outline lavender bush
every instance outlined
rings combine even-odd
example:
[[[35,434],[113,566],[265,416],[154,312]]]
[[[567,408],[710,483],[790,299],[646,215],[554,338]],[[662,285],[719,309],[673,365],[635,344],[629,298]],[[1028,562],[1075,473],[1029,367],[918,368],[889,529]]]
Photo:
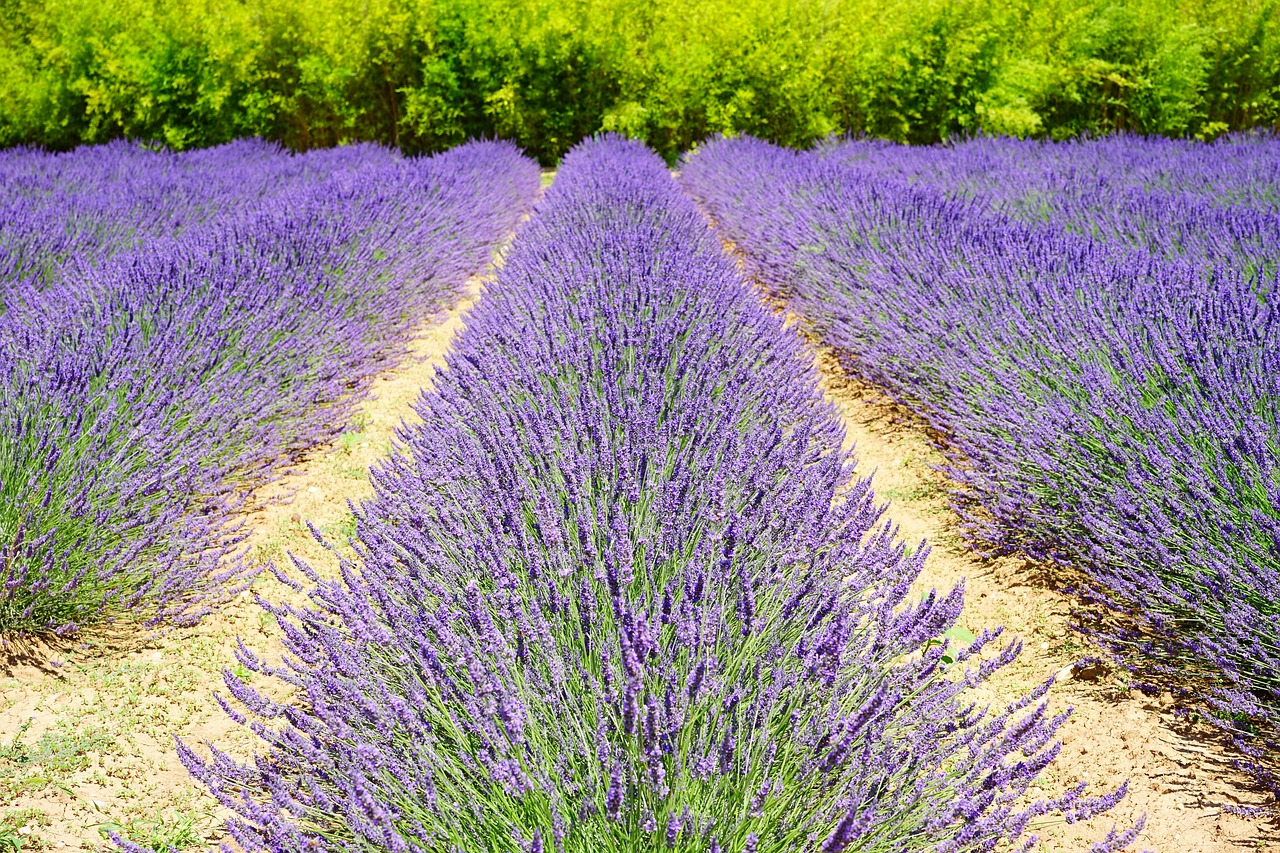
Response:
[[[405,160],[372,146],[293,156],[264,143],[244,142],[192,154],[152,152],[121,144],[57,155],[11,150],[0,161],[0,393],[0,632],[66,632],[129,612],[151,619],[195,619],[219,594],[234,591],[238,568],[223,559],[237,540],[228,515],[250,487],[309,446],[341,430],[347,408],[375,373],[398,355],[412,327],[453,300],[468,274],[480,268],[527,208],[538,188],[538,168],[506,144],[470,144],[430,159]]]
[[[1074,820],[1108,808],[1123,792],[1094,799],[1077,787],[1058,800],[1030,802],[1026,791],[1055,756],[1061,716],[1047,716],[1041,690],[997,714],[970,705],[963,692],[1017,655],[1017,643],[998,649],[994,631],[957,650],[940,640],[960,611],[962,592],[907,598],[926,553],[906,554],[864,480],[853,479],[835,412],[821,397],[807,350],[758,300],[656,156],[637,143],[608,138],[576,147],[468,323],[399,452],[374,472],[375,496],[357,510],[356,557],[331,581],[296,563],[312,584],[309,609],[264,603],[283,627],[287,658],[273,665],[241,645],[238,656],[256,686],[227,673],[226,711],[261,737],[265,751],[247,765],[214,748],[208,758],[180,744],[186,766],[237,816],[228,826],[236,846],[247,851],[361,850],[376,851],[962,851],[1025,844],[1032,819],[1059,810]],[[294,688],[287,705],[273,700],[269,682]],[[1121,832],[1096,850],[1119,849],[1133,834]]]
[[[747,256],[755,274],[790,301],[852,371],[889,390],[949,435],[961,510],[975,546],[997,552],[1019,551],[1085,568],[1093,583],[1084,593],[1127,615],[1121,622],[1091,619],[1086,626],[1133,668],[1143,686],[1186,694],[1192,684],[1259,777],[1272,786],[1280,703],[1280,441],[1280,313],[1276,297],[1280,140],[1245,137],[1212,145],[1128,139],[1062,145],[984,140],[939,150],[844,142],[810,153],[784,151],[750,139],[716,141],[684,163],[683,180]]]

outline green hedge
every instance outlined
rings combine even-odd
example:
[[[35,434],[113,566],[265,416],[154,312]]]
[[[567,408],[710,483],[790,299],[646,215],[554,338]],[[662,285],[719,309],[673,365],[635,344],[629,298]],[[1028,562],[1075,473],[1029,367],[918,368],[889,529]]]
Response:
[[[302,148],[370,138],[414,151],[436,150],[474,136],[509,136],[549,163],[585,134],[607,128],[642,137],[669,156],[712,133],[742,131],[797,146],[832,131],[849,131],[920,143],[972,132],[1062,136],[1118,130],[1210,137],[1228,129],[1280,124],[1280,36],[1274,0],[597,0],[0,0],[0,144],[36,143],[57,148],[121,136],[157,140],[181,149],[256,134]]]

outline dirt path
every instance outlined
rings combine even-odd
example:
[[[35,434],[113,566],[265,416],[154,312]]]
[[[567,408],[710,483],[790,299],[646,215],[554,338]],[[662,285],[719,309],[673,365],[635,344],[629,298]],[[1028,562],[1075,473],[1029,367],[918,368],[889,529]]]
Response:
[[[213,844],[220,839],[223,814],[187,774],[172,748],[175,735],[189,742],[212,741],[234,754],[249,756],[256,745],[209,697],[214,690],[222,692],[221,669],[236,666],[232,651],[237,635],[266,656],[279,648],[273,625],[247,594],[193,628],[147,640],[134,635],[100,636],[65,653],[56,667],[0,661],[0,851],[56,849],[112,849],[99,830],[122,830],[140,844],[188,847]],[[410,405],[431,381],[470,307],[481,294],[484,278],[475,278],[454,308],[424,325],[411,342],[409,355],[399,366],[376,379],[347,431],[333,445],[316,449],[295,470],[264,490],[264,498],[293,496],[288,502],[270,502],[248,517],[250,557],[258,561],[282,560],[288,551],[317,566],[335,566],[336,560],[313,540],[303,521],[309,521],[330,539],[343,541],[355,528],[347,500],[358,501],[370,495],[369,466],[387,453],[400,422],[418,420]],[[254,586],[269,599],[289,598],[288,590],[266,574]]]
[[[984,561],[962,546],[955,516],[946,501],[947,480],[934,469],[943,460],[911,415],[865,383],[846,377],[830,352],[816,352],[826,394],[838,406],[861,473],[872,474],[876,496],[891,502],[887,513],[909,545],[926,539],[932,549],[919,588],[949,589],[963,578],[967,587],[962,622],[970,631],[1000,625],[1026,645],[1020,658],[984,690],[986,702],[1003,705],[1056,673],[1061,679],[1052,694],[1055,708],[1074,707],[1074,713],[1060,733],[1065,747],[1049,774],[1046,795],[1056,794],[1077,780],[1087,780],[1101,792],[1129,780],[1130,795],[1111,813],[1084,824],[1039,827],[1045,851],[1084,850],[1117,823],[1128,826],[1146,812],[1147,824],[1136,846],[1166,853],[1277,850],[1280,837],[1263,822],[1224,813],[1222,805],[1256,805],[1264,798],[1247,790],[1247,780],[1224,763],[1223,752],[1200,732],[1191,732],[1171,714],[1171,697],[1150,698],[1128,689],[1117,675],[1096,669],[1075,674],[1070,664],[1093,653],[1082,638],[1068,627],[1071,598],[1054,590],[1037,566],[1016,557]]]

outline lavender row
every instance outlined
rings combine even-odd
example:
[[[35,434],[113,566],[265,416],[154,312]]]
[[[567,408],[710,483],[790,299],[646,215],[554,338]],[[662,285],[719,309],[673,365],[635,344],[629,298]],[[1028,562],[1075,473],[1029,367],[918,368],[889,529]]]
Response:
[[[855,166],[860,173],[901,178],[915,185],[933,188],[949,197],[968,200],[974,208],[999,212],[1021,221],[1047,223],[1092,238],[1134,246],[1199,268],[1194,274],[1208,276],[1220,269],[1247,276],[1258,288],[1273,289],[1280,252],[1280,140],[1271,135],[1230,135],[1210,144],[1120,135],[1102,140],[1059,142],[981,138],[950,146],[912,147],[865,141],[845,141],[824,145],[821,157]]]
[[[87,282],[83,270],[91,270],[121,250],[142,245],[149,239],[170,238],[216,220],[226,222],[246,215],[276,195],[331,179],[332,175],[395,162],[394,152],[372,146],[355,146],[288,157],[275,145],[246,140],[204,150],[184,152],[149,151],[121,141],[58,155],[34,149],[11,149],[4,152],[0,178],[0,206],[6,227],[0,234],[0,301],[13,303],[17,287],[39,290],[55,281],[75,284],[72,296],[81,295]]]
[[[855,148],[796,153],[745,139],[715,142],[685,163],[682,179],[749,259],[755,273],[793,305],[852,370],[906,401],[950,437],[961,512],[975,546],[995,552],[1020,552],[1085,568],[1093,583],[1084,592],[1126,615],[1118,627],[1108,619],[1086,625],[1154,687],[1186,695],[1194,683],[1253,771],[1269,782],[1280,718],[1280,651],[1274,641],[1280,606],[1280,315],[1276,294],[1275,210],[1277,142],[1250,138],[1208,149],[1177,142],[1143,142],[1131,159],[1148,163],[1125,178],[1114,141],[1041,147],[1052,166],[1034,165],[1023,143],[985,141],[951,149]],[[1160,194],[1170,187],[1256,224],[1253,244],[1207,218],[1182,217]],[[1090,212],[1068,213],[1091,192],[1090,210],[1111,209],[1109,224],[1089,235]],[[1011,199],[1042,198],[1055,215],[1045,222]],[[990,161],[1009,166],[997,176],[977,177]],[[1160,232],[1169,221],[1182,237],[1172,241]]]
[[[0,414],[0,632],[66,632],[129,612],[150,619],[193,620],[217,597],[234,591],[239,571],[227,557],[237,538],[230,515],[251,488],[306,449],[342,430],[347,410],[375,373],[401,354],[411,329],[455,299],[468,275],[481,268],[527,209],[538,189],[538,168],[508,144],[471,144],[434,158],[408,161],[373,146],[295,156],[263,143],[244,142],[193,154],[159,153],[119,144],[56,155],[16,150],[0,163]]]
[[[965,701],[965,691],[1014,658],[1019,646],[999,647],[995,631],[958,650],[941,640],[961,608],[962,591],[908,598],[926,552],[905,553],[865,481],[854,479],[835,412],[818,392],[810,354],[758,300],[659,158],[638,144],[607,137],[575,147],[462,333],[434,387],[416,405],[425,422],[402,433],[403,448],[374,472],[375,497],[357,509],[356,555],[332,581],[295,562],[310,580],[310,610],[264,603],[282,626],[288,657],[273,664],[240,647],[247,682],[226,671],[226,711],[261,737],[263,753],[246,764],[214,748],[207,757],[181,744],[186,766],[234,813],[230,835],[243,850],[638,851],[984,850],[1024,841],[1029,821],[1054,811],[1079,819],[1107,809],[1123,792],[1093,799],[1076,787],[1058,800],[1033,802],[1025,795],[1059,751],[1053,735],[1064,718],[1046,714],[1042,689],[1006,709],[988,712]],[[288,705],[271,700],[282,682],[294,689]],[[1118,849],[1129,835],[1119,832],[1097,850]]]

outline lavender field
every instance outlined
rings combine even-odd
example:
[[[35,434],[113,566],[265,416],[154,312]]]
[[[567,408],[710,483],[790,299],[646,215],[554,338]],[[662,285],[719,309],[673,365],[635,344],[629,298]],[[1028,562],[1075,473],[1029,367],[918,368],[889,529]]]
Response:
[[[120,143],[61,154],[12,149],[0,160],[0,675],[0,850],[80,849],[480,853],[1122,850],[1257,850],[1272,823],[1280,707],[1280,316],[1276,315],[1280,145],[1248,136],[1207,145],[1122,137],[1064,144],[988,140],[921,148],[834,140],[800,153],[748,138],[710,140],[683,158],[677,175],[645,145],[609,134],[577,143],[550,177],[508,143],[473,142],[425,159],[364,145],[295,155],[249,140],[180,155]],[[915,440],[933,443],[949,498],[929,534],[940,552],[958,531],[971,577],[930,572],[943,559],[903,521],[913,493],[889,492],[847,438],[857,410],[882,405],[838,395],[846,379],[890,396]],[[1009,633],[973,600],[988,595],[1011,555],[1049,580],[1001,591],[1029,613],[1066,590],[1071,611]],[[1128,718],[1125,773],[1092,772],[1111,763],[1098,715]],[[456,321],[436,366],[413,374],[423,330]],[[1158,738],[1202,751],[1196,763],[1155,763]],[[1213,774],[1211,832],[1187,809]],[[414,406],[397,408],[386,390],[409,375]]]
[[[1079,594],[1108,610],[1083,611],[1081,627],[1124,664],[1144,688],[1194,700],[1238,747],[1241,762],[1267,786],[1275,786],[1276,726],[1280,721],[1280,652],[1275,641],[1280,608],[1280,317],[1277,299],[1279,147],[1272,138],[1243,137],[1207,145],[1123,138],[1066,144],[981,140],[952,147],[917,149],[851,141],[800,154],[748,139],[716,141],[685,162],[681,179],[742,252],[753,272],[809,322],[817,337],[838,350],[845,368],[892,392],[945,436],[960,514],[973,547],[989,553],[1021,553],[1086,572]]]
[[[251,568],[226,559],[237,542],[233,514],[248,489],[289,462],[291,455],[342,430],[345,406],[381,367],[400,354],[397,344],[422,317],[447,306],[470,273],[485,265],[538,189],[537,168],[509,145],[468,145],[433,158],[407,161],[371,145],[295,157],[264,143],[244,142],[179,156],[118,144],[58,155],[17,150],[0,156],[0,532],[0,632],[65,634],[137,610],[147,620],[189,620],[236,591],[237,575]]]
[[[905,595],[919,566],[883,524],[866,480],[851,480],[836,424],[800,344],[755,298],[657,157],[636,143],[605,139],[575,148],[461,337],[436,388],[419,405],[425,424],[404,435],[404,450],[374,472],[375,498],[359,508],[355,562],[344,562],[341,583],[312,574],[314,611],[276,608],[292,663],[281,669],[242,649],[241,665],[292,683],[306,700],[286,709],[230,674],[231,713],[260,719],[265,758],[246,766],[217,751],[207,762],[184,746],[186,763],[237,816],[230,833],[243,850],[307,850],[319,843],[366,850],[733,850],[982,849],[1021,839],[1031,818],[1060,811],[1079,818],[1106,809],[1117,793],[1090,801],[1079,787],[1057,800],[1018,804],[1054,756],[1052,719],[1036,694],[997,714],[976,713],[961,695],[1015,656],[1016,644],[979,663],[991,633],[957,649],[938,641],[958,614],[960,591],[909,603]]]

